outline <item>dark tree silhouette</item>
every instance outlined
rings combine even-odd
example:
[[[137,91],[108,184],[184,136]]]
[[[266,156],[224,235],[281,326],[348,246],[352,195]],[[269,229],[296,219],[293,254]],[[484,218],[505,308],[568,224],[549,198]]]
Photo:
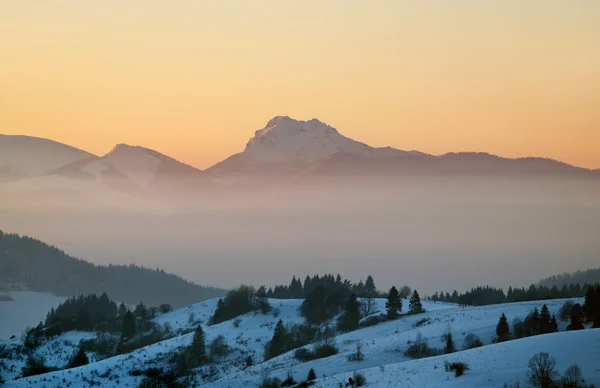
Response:
[[[386,307],[387,315],[389,319],[397,319],[402,309],[402,301],[399,293],[397,289],[393,285],[389,292],[387,298]]]
[[[131,312],[132,311],[127,311],[123,319],[122,338],[125,339],[129,339],[133,337],[135,335],[136,331],[136,322],[135,318]]]
[[[510,334],[510,330],[507,318],[504,313],[503,313],[500,318],[496,328],[496,333],[498,342],[506,341],[509,338]]]

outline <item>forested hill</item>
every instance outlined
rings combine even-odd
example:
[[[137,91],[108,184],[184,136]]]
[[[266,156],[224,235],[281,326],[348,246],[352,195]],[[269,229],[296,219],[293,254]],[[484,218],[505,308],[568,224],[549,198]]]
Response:
[[[48,292],[60,296],[87,295],[93,293],[100,294],[106,291],[115,300],[133,304],[143,301],[145,305],[157,306],[163,303],[169,303],[175,308],[189,305],[193,303],[226,294],[225,290],[197,285],[182,278],[159,269],[154,270],[134,265],[115,265],[101,266],[70,256],[58,249],[33,238],[11,234],[6,234],[0,231],[0,283],[16,284],[24,283],[30,291]]]
[[[541,280],[539,284],[546,287],[551,287],[555,285],[560,288],[563,285],[579,284],[579,285],[600,283],[600,267],[597,268],[584,270],[569,273],[565,273],[557,275],[552,276]]]

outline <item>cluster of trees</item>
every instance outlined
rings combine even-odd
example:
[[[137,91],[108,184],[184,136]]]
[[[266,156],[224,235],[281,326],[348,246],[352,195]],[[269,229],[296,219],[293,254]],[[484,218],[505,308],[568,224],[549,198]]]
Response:
[[[464,305],[479,306],[495,304],[529,301],[546,300],[553,299],[583,297],[590,286],[586,284],[582,286],[578,284],[572,284],[568,286],[564,283],[560,289],[555,284],[549,288],[543,285],[537,286],[533,284],[528,288],[515,288],[509,287],[506,293],[500,288],[494,288],[489,286],[472,288],[472,289],[461,294],[454,290],[452,294],[441,292],[436,292],[430,299],[434,301],[440,301]]]
[[[550,314],[549,310],[546,304],[541,307],[541,312],[536,306],[526,317],[524,321],[516,317],[513,323],[512,334],[505,314],[501,315],[496,329],[497,341],[501,342],[509,340],[513,338],[520,338],[550,333],[558,331],[558,324],[555,316]]]
[[[11,234],[6,234],[0,231],[0,282],[8,284],[27,284],[28,289],[33,291],[48,292],[61,296],[69,296],[82,294],[101,293],[109,289],[113,298],[132,304],[140,300],[144,300],[151,305],[157,306],[167,301],[177,308],[186,306],[199,301],[224,295],[226,291],[221,289],[200,286],[159,269],[154,270],[134,265],[116,265],[100,266],[75,258],[56,248],[33,238]]]
[[[373,277],[369,275],[364,282],[362,280],[357,283],[354,283],[347,279],[342,279],[341,275],[326,274],[322,276],[316,275],[312,277],[307,275],[303,282],[299,278],[293,277],[289,285],[278,285],[267,290],[267,297],[279,299],[304,299],[315,289],[322,286],[328,293],[343,290],[347,296],[351,293],[355,294],[358,298],[375,297],[385,297],[385,295],[377,292]],[[410,295],[411,289],[407,286],[403,286],[400,290],[401,295],[406,298]]]
[[[45,327],[60,325],[60,332],[72,330],[91,330],[96,323],[111,321],[117,318],[121,312],[120,318],[124,317],[125,311],[120,311],[115,302],[110,299],[106,293],[102,293],[99,298],[96,294],[91,294],[87,296],[72,297],[60,304],[56,309],[52,308],[47,314],[45,322]],[[123,310],[126,306],[122,305]]]
[[[264,285],[257,290],[250,286],[243,285],[238,288],[228,292],[225,298],[219,299],[216,310],[210,320],[210,324],[217,324],[234,318],[252,311],[260,311],[264,314],[268,313],[271,309]]]

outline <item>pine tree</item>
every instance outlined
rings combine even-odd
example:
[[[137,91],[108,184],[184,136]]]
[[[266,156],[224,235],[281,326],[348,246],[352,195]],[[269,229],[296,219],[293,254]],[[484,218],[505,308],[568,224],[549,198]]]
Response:
[[[586,322],[593,322],[594,318],[597,311],[597,299],[596,290],[594,286],[589,286],[586,293],[585,298],[585,302],[583,306],[583,313],[585,314],[585,318]]]
[[[134,336],[136,331],[136,323],[135,318],[129,309],[125,315],[124,315],[123,319],[122,334],[122,338],[127,339],[128,339]]]
[[[282,320],[279,320],[274,330],[273,336],[270,342],[268,347],[267,358],[272,358],[277,356],[286,352],[288,347],[288,334]]]
[[[198,325],[194,333],[193,339],[189,349],[190,354],[195,365],[200,365],[204,361],[206,356],[206,352],[205,335],[201,325]]]
[[[592,327],[595,328],[600,328],[600,312],[596,312],[596,314],[593,323]]]
[[[118,311],[118,316],[121,318],[123,318],[125,315],[127,311],[127,309],[123,301],[119,306]]]
[[[552,332],[558,332],[558,326],[556,318],[553,314],[552,316],[550,325],[551,331]]]
[[[507,340],[510,334],[510,330],[508,322],[506,317],[504,313],[503,313],[500,318],[496,328],[496,333],[498,342],[501,342]]]
[[[409,303],[409,313],[412,314],[416,314],[424,312],[420,299],[420,297],[416,289],[414,291]]]
[[[584,329],[584,326],[582,321],[582,317],[583,313],[582,308],[580,304],[576,304],[572,307],[571,314],[571,318],[570,323],[567,327],[567,331],[576,330],[580,330]]]
[[[552,331],[551,317],[548,308],[546,304],[545,303],[542,307],[539,319],[539,330],[540,334],[544,334],[551,333]]]
[[[340,318],[338,325],[341,331],[352,331],[358,329],[359,325],[360,317],[360,306],[356,298],[356,296],[353,292],[348,299],[343,315]]]
[[[308,373],[307,377],[307,381],[312,381],[316,380],[317,377],[315,372],[313,368],[311,368]]]
[[[393,285],[388,294],[386,305],[387,315],[389,319],[395,319],[399,316],[399,312],[401,312],[402,308],[402,301],[399,292]]]
[[[73,357],[69,364],[69,368],[73,368],[89,364],[89,360],[84,350],[80,347]]]
[[[217,303],[217,307],[213,315],[210,320],[212,324],[215,324],[223,322],[227,320],[229,316],[226,305],[222,298],[220,298]]]
[[[145,320],[146,319],[148,315],[148,311],[146,307],[141,300],[140,302],[136,307],[133,314],[137,317],[143,320]]]
[[[447,354],[454,353],[456,350],[453,340],[452,332],[450,330],[446,330],[448,331],[442,335],[442,341],[446,343],[445,344],[444,353]]]

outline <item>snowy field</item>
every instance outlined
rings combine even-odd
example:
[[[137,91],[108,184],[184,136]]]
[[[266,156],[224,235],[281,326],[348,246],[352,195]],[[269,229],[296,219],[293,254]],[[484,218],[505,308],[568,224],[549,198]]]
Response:
[[[535,354],[544,351],[556,358],[558,372],[562,374],[567,367],[575,363],[580,366],[588,383],[600,384],[600,365],[597,352],[600,347],[600,329],[557,333],[494,344],[495,328],[501,314],[506,313],[510,324],[514,318],[524,318],[533,308],[548,304],[551,313],[556,313],[565,300],[527,302],[479,307],[462,308],[452,304],[423,301],[426,312],[339,335],[335,339],[340,354],[304,363],[293,358],[294,350],[262,363],[265,343],[271,339],[275,325],[280,318],[287,324],[304,322],[297,310],[302,300],[270,300],[274,310],[267,315],[252,313],[241,316],[238,328],[230,321],[211,326],[205,326],[216,305],[216,298],[165,314],[155,319],[156,323],[169,326],[174,330],[191,330],[200,322],[204,325],[207,344],[218,335],[223,335],[232,349],[231,355],[217,365],[212,378],[198,381],[202,387],[256,387],[265,375],[284,379],[290,372],[298,382],[305,378],[310,368],[314,368],[318,377],[315,387],[336,387],[358,370],[367,377],[367,387],[427,386],[462,387],[502,387],[504,383],[513,384],[519,381],[524,387],[528,359]],[[193,333],[187,333],[132,352],[89,364],[83,367],[7,382],[6,387],[65,387],[64,381],[71,382],[71,386],[88,386],[90,381],[100,387],[137,387],[143,377],[130,375],[131,370],[166,366],[171,352],[191,343]],[[431,347],[442,348],[441,335],[449,327],[452,331],[456,348],[462,348],[464,338],[469,332],[477,335],[486,343],[483,347],[442,356],[413,360],[404,356],[404,351],[419,333],[426,338]],[[77,341],[95,335],[92,333],[66,333],[39,348],[36,353],[45,359],[47,364],[60,367],[66,364],[76,348]],[[470,368],[464,375],[458,378],[443,369],[445,360],[467,362]],[[365,359],[358,362],[347,361],[360,341]],[[246,369],[244,360],[250,354],[256,364]],[[384,311],[385,300],[377,300],[378,310]],[[13,365],[16,372],[24,363],[23,359]],[[6,381],[17,376],[4,375]],[[560,323],[560,330],[565,330],[565,323]],[[404,300],[404,308],[408,307],[408,301]]]
[[[9,338],[13,335],[17,336],[21,335],[25,327],[29,327],[36,326],[40,321],[44,321],[47,313],[52,307],[56,307],[67,298],[62,297],[58,297],[48,293],[33,292],[27,291],[11,292],[11,294],[14,300],[9,302],[0,302],[0,340]]]

